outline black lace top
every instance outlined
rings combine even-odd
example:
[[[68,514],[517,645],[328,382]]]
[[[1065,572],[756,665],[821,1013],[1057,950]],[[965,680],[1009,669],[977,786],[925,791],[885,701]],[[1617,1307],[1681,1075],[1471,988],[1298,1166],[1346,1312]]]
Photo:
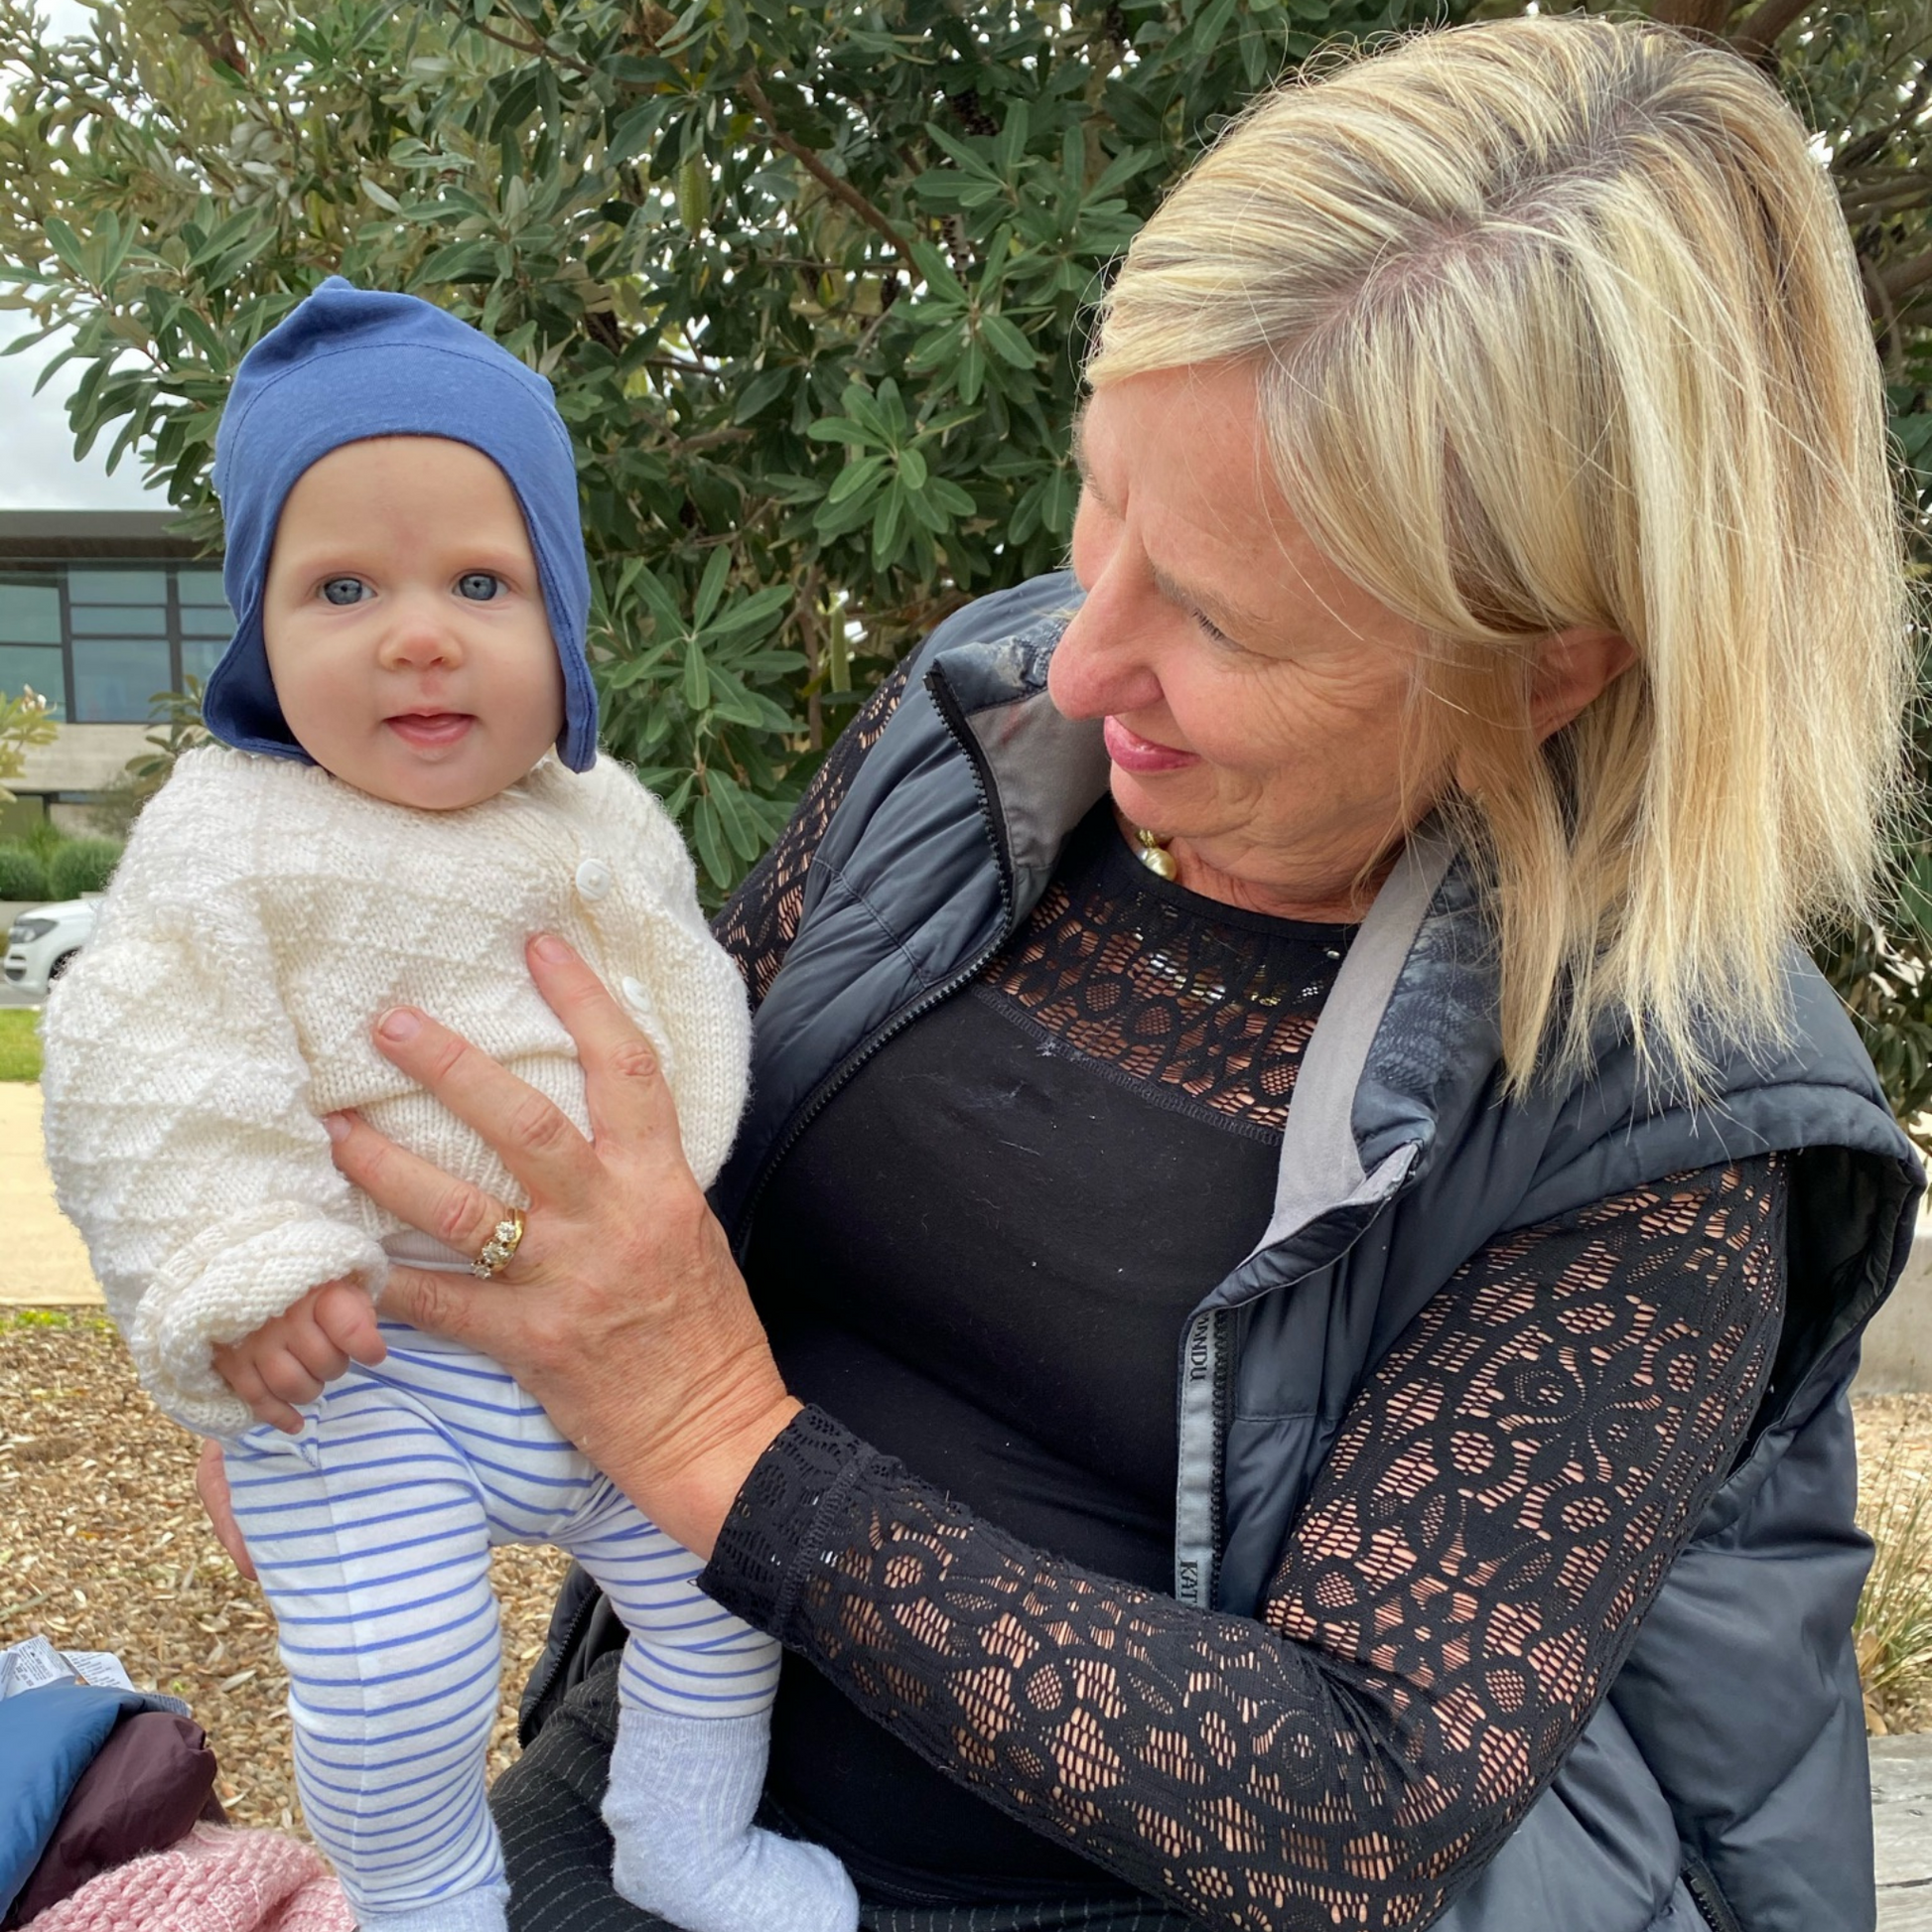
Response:
[[[1551,1776],[1605,1690],[1665,1573],[1743,1442],[1777,1342],[1783,1296],[1782,1174],[1763,1159],[1683,1176],[1511,1236],[1473,1258],[1400,1338],[1350,1412],[1253,1620],[1186,1608],[1159,1590],[1068,1559],[1072,1534],[1041,1548],[902,1466],[820,1408],[809,1408],[768,1449],[741,1492],[702,1582],[710,1593],[787,1644],[895,1737],[1009,1816],[1208,1925],[1250,1929],[1423,1925],[1493,1853]],[[1276,1138],[1330,972],[1318,946],[1292,973],[1240,916],[1115,867],[1069,867],[974,990],[1052,1053],[1072,1056],[1141,1100],[1263,1144]],[[718,922],[759,997],[782,961],[815,843],[899,693],[896,682],[867,707],[828,759],[788,831]]]

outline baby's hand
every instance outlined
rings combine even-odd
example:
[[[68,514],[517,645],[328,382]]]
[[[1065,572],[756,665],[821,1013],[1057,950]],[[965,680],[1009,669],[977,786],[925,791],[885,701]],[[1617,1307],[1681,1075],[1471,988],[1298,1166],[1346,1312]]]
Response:
[[[351,1361],[365,1365],[379,1363],[386,1353],[368,1296],[351,1282],[332,1282],[309,1291],[285,1312],[233,1343],[214,1347],[213,1366],[257,1419],[292,1435],[300,1432],[303,1420],[292,1404],[313,1400],[329,1382],[345,1372]]]

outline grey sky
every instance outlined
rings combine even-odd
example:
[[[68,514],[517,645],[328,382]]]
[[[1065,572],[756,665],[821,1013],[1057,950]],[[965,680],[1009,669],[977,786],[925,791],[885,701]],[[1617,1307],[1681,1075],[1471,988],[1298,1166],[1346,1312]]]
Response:
[[[75,463],[64,405],[65,396],[79,370],[64,371],[37,397],[33,386],[55,345],[49,344],[19,355],[0,358],[0,508],[167,508],[165,495],[143,489],[138,462],[126,457],[112,477],[106,473],[100,449],[84,463]],[[40,0],[56,37],[84,31],[89,11],[78,0]],[[15,317],[0,317],[0,345],[16,339],[19,332]]]

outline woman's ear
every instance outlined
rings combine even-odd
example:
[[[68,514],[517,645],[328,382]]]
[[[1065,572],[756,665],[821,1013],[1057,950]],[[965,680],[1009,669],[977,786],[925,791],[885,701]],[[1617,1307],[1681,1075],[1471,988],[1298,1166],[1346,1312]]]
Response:
[[[1615,679],[1635,663],[1635,650],[1619,631],[1587,626],[1577,626],[1552,634],[1541,647],[1531,684],[1529,716],[1536,741],[1540,744],[1568,725]]]

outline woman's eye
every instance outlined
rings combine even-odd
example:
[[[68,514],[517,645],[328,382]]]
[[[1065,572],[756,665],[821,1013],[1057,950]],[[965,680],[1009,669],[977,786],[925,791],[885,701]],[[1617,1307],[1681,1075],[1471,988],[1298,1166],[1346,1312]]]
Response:
[[[501,581],[493,574],[485,572],[470,572],[460,577],[457,584],[458,595],[470,601],[484,602],[493,600],[502,590]]]
[[[1222,647],[1230,649],[1240,649],[1233,639],[1201,612],[1196,610],[1190,614],[1194,622],[1209,640]]]
[[[345,576],[327,580],[321,587],[323,597],[331,604],[337,606],[350,606],[363,600],[368,594],[368,587],[357,579]]]

